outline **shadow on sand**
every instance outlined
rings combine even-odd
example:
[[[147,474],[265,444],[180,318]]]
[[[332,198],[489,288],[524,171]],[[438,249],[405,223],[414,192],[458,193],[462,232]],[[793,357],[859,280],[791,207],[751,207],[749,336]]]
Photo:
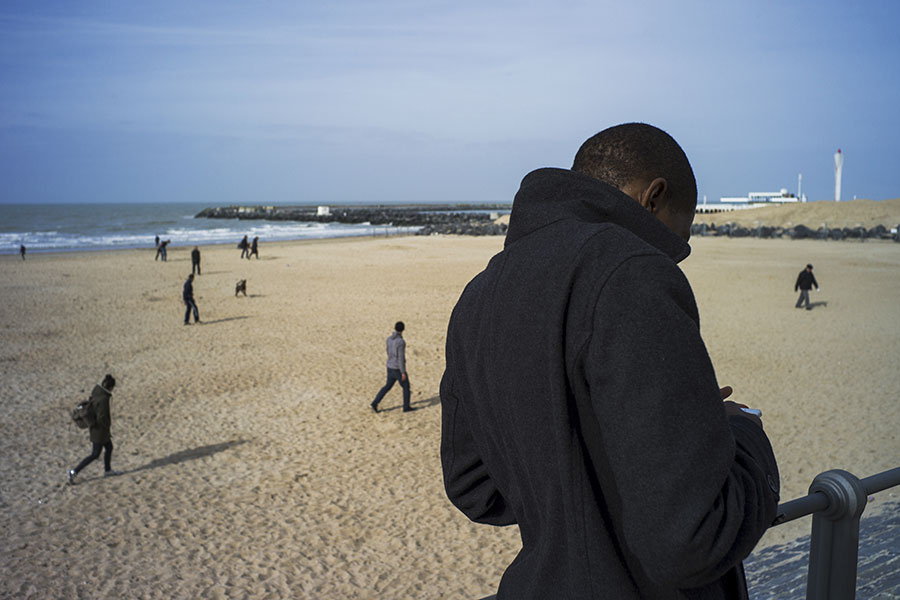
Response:
[[[422,409],[431,407],[440,404],[440,396],[437,395],[430,398],[411,402],[410,406],[415,409]],[[402,405],[398,405],[386,408],[379,408],[379,412],[387,412],[398,411],[402,409]]]
[[[811,310],[818,307],[827,307],[828,302],[826,301],[819,301],[815,302],[810,302],[808,308],[807,306],[806,310]],[[796,306],[795,304],[795,308],[804,308],[801,306]]]
[[[250,317],[247,316],[238,316],[234,317],[231,317],[213,320],[211,321],[202,321],[200,325],[208,325],[221,323],[230,321],[246,319]]]
[[[125,471],[121,474],[125,475],[147,470],[185,462],[192,460],[208,457],[243,444],[248,440],[232,440],[232,441],[204,446],[180,451],[165,457],[152,460],[151,462],[131,470]]]

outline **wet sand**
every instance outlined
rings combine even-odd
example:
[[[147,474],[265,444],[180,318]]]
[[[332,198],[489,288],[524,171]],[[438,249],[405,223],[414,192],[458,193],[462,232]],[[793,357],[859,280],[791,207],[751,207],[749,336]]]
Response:
[[[502,238],[436,237],[384,237],[261,245],[261,260],[245,261],[231,245],[202,247],[204,271],[194,285],[203,325],[182,326],[181,286],[190,269],[189,248],[171,248],[168,263],[154,262],[155,249],[0,257],[3,403],[0,473],[0,598],[472,598],[490,594],[520,545],[516,529],[472,525],[443,496],[439,459],[440,411],[438,391],[447,318],[463,286],[502,245]],[[784,500],[803,495],[815,474],[836,467],[866,476],[900,464],[900,370],[900,244],[700,238],[683,266],[698,299],[702,329],[721,384],[735,387],[734,399],[760,408],[781,466]],[[87,434],[70,423],[69,410],[108,371],[120,380],[113,397],[114,466],[123,476],[104,479],[100,460],[84,469],[76,486],[65,486],[65,472],[90,451]],[[377,416],[367,405],[384,381],[384,340],[398,318],[407,323],[408,365],[417,412],[402,415],[400,386],[387,395]],[[794,280],[805,263],[813,262],[822,291],[813,294],[814,311],[795,310]],[[768,532],[762,545],[788,540],[808,531],[809,519]],[[900,494],[896,488],[875,498],[866,514]],[[249,297],[234,297],[234,282],[247,278]]]

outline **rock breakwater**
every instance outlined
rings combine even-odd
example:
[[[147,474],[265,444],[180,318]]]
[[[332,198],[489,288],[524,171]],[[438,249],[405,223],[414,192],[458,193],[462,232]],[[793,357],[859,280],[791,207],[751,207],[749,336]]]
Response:
[[[207,208],[198,213],[194,218],[233,219],[333,223],[384,225],[400,227],[420,227],[416,235],[447,234],[470,235],[505,235],[507,225],[494,223],[500,214],[509,212],[510,204],[486,204],[466,205],[364,205],[319,207],[315,206],[234,206]]]
[[[837,240],[861,240],[874,239],[900,241],[900,227],[890,229],[882,225],[878,225],[868,229],[861,226],[855,227],[831,228],[824,226],[813,229],[803,225],[797,225],[790,227],[780,227],[760,225],[755,227],[748,227],[733,223],[718,224],[696,223],[691,228],[691,234],[697,236],[715,236],[802,239]]]
[[[382,225],[400,227],[418,227],[416,235],[447,234],[452,235],[506,235],[507,223],[498,221],[499,215],[508,213],[512,207],[508,204],[488,204],[424,205],[362,205],[321,207],[311,206],[230,206],[204,209],[194,217],[198,218],[259,220]],[[733,222],[719,224],[702,222],[693,224],[691,231],[693,236],[709,236],[839,240],[892,240],[900,243],[900,227],[873,226],[835,227],[821,226],[815,229],[800,224],[787,227],[764,225],[748,226]]]

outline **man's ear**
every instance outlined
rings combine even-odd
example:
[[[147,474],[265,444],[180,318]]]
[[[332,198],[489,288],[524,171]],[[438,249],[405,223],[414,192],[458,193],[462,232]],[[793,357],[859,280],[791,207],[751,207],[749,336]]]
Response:
[[[643,190],[640,194],[638,200],[641,205],[655,215],[667,204],[668,200],[667,192],[668,188],[667,180],[661,177],[657,177],[650,182]]]

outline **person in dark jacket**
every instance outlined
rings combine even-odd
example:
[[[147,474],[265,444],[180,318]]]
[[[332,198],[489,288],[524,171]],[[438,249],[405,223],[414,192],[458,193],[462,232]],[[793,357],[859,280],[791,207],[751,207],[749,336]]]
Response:
[[[195,245],[191,252],[192,270],[192,275],[196,271],[197,276],[201,274],[200,261],[201,258],[199,248]]]
[[[245,258],[245,255],[249,260],[249,246],[248,237],[246,234],[239,243],[237,247],[242,250],[240,258]]]
[[[156,261],[160,256],[163,262],[167,261],[167,246],[170,242],[170,240],[160,241],[157,247],[157,253],[155,257]]]
[[[183,289],[183,301],[186,307],[184,319],[184,325],[189,325],[191,312],[192,310],[195,324],[200,322],[198,308],[193,295],[193,283],[194,275],[190,274],[185,283]]]
[[[102,449],[104,454],[104,476],[110,476],[119,475],[120,473],[111,469],[111,459],[113,448],[111,437],[111,418],[110,407],[111,393],[116,383],[115,378],[108,373],[102,382],[93,388],[90,400],[93,406],[96,422],[89,429],[92,450],[91,454],[82,460],[75,468],[68,470],[67,475],[68,483],[74,485],[77,474],[88,465],[99,457]]]
[[[247,256],[248,261],[252,255],[255,255],[257,259],[259,259],[258,246],[258,236],[253,238],[251,245],[250,251]]]
[[[759,418],[742,411],[742,405],[724,401],[732,389],[720,388],[699,330],[699,317],[691,288],[677,264],[689,254],[688,238],[696,206],[696,183],[686,155],[668,134],[648,124],[626,124],[607,129],[584,142],[571,170],[543,168],[526,175],[514,200],[504,249],[466,286],[451,315],[446,342],[446,367],[440,386],[442,413],[441,456],[445,490],[451,502],[473,521],[498,526],[518,524],[523,547],[501,578],[497,599],[731,599],[748,597],[742,563],[775,517],[780,483],[774,455]]]
[[[20,251],[21,259],[24,260],[25,260],[26,248],[22,243],[20,246]]]
[[[814,285],[816,290],[820,290],[818,284],[812,272],[813,268],[813,264],[807,264],[805,269],[800,272],[795,283],[795,292],[800,289],[800,295],[794,307],[799,309],[805,301],[806,310],[811,310],[809,298],[809,292]]]
[[[410,403],[411,392],[409,379],[406,371],[405,352],[406,343],[402,336],[406,324],[398,320],[392,333],[387,339],[386,343],[387,357],[387,377],[386,384],[381,388],[370,405],[375,413],[379,412],[378,406],[380,402],[398,380],[403,390],[403,412],[410,412],[414,410]]]

